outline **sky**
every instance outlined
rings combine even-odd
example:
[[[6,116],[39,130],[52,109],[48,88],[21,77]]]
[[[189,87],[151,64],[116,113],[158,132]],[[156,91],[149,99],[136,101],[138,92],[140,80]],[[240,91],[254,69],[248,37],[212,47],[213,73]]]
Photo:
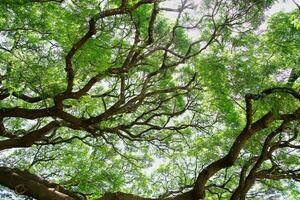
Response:
[[[259,26],[258,31],[257,33],[261,33],[265,31],[267,28],[267,22],[269,17],[275,13],[278,12],[282,11],[283,12],[288,12],[293,10],[297,8],[296,4],[293,2],[296,2],[299,6],[300,4],[300,0],[277,0],[277,1],[272,7],[265,11],[265,21]],[[180,3],[183,0],[169,0],[162,4],[162,7],[175,8],[179,7]],[[177,13],[175,12],[165,12],[164,14],[171,20],[175,20],[176,16],[177,18]],[[197,39],[199,34],[197,30],[195,29],[189,31],[189,36],[194,39]],[[193,2],[197,5],[199,5],[202,0],[190,0]]]
[[[279,2],[275,4],[268,10],[267,9],[266,15],[269,16],[277,12],[282,11],[287,12],[292,10],[298,7],[293,2],[292,0],[280,0]],[[295,0],[296,3],[300,4],[300,0]]]

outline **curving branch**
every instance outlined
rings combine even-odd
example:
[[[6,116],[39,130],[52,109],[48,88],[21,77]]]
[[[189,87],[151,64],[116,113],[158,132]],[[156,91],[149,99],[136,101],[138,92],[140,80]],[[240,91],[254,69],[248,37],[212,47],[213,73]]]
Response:
[[[37,199],[44,200],[85,200],[86,198],[66,189],[59,185],[51,183],[37,176],[32,174],[27,171],[22,171],[18,169],[11,168],[5,167],[0,167],[0,184],[10,188],[20,195],[25,195],[30,196]]]
[[[59,122],[55,121],[49,123],[48,124],[41,128],[27,133],[24,136],[20,137],[15,137],[10,139],[2,140],[0,142],[0,151],[6,149],[13,148],[28,147],[32,146],[35,142],[40,141],[44,136],[58,128],[58,127],[62,125]]]
[[[280,120],[284,116],[286,121],[300,120],[300,107],[293,114],[286,116],[287,115],[282,115],[276,118],[272,112],[269,112],[263,116],[258,120],[252,124],[248,124],[251,117],[251,113],[246,113],[247,117],[247,124],[246,126],[236,139],[226,156],[225,156],[209,165],[200,172],[197,178],[194,189],[195,193],[198,198],[204,198],[205,192],[205,185],[208,180],[219,171],[222,169],[227,168],[233,165],[239,154],[241,150],[249,139],[255,134],[260,131],[268,127],[273,121]],[[248,102],[247,98],[253,98],[257,96],[261,97],[264,95],[254,95],[254,97],[251,95],[246,95],[246,99]],[[269,92],[266,94],[270,94],[273,92],[277,92],[277,90],[266,90]],[[290,94],[290,90],[282,90],[289,94]],[[247,111],[250,112],[253,110],[248,108],[247,107]],[[251,106],[251,103],[247,102],[247,106]],[[261,94],[265,94],[264,90]],[[297,99],[297,94],[296,97]]]

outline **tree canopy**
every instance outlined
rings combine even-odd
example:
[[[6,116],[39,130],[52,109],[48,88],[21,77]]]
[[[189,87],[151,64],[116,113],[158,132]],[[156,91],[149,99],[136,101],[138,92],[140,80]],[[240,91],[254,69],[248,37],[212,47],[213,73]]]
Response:
[[[300,7],[288,13],[280,12],[271,16],[266,25],[266,30],[261,30],[265,11],[277,1],[270,0],[229,1],[219,0],[58,0],[1,0],[0,8],[0,198],[7,199],[69,200],[143,200],[260,199],[284,197],[291,200],[300,198],[300,141],[299,137],[300,109]]]

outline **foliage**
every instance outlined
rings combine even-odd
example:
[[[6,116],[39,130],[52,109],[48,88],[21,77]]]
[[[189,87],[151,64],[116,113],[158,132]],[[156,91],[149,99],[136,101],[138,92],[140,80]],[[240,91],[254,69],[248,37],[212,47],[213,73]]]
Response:
[[[17,0],[19,1],[0,1],[0,152],[0,194],[1,198],[36,198],[63,199],[65,194],[69,199],[99,199],[145,200],[144,196],[168,200],[227,199],[241,199],[248,198],[259,199],[284,197],[288,199],[300,199],[299,182],[299,121],[300,31],[299,9],[288,13],[279,12],[268,19],[267,30],[259,35],[257,29],[262,21],[264,10],[272,5],[274,1],[228,1],[210,0],[197,7],[187,0],[174,3],[152,0],[121,1],[117,0],[88,0],[82,1],[68,0]],[[7,187],[13,190],[18,194],[7,193]],[[12,181],[8,181],[13,173],[16,178]],[[33,187],[26,186],[30,182]]]

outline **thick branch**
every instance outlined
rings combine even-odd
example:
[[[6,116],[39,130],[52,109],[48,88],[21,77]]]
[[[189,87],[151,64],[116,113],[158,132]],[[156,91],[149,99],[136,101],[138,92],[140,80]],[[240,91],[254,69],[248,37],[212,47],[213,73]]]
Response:
[[[52,122],[51,122],[45,126],[37,130],[30,132],[22,137],[9,139],[1,141],[0,142],[0,151],[6,149],[20,147],[29,147],[33,145],[34,143],[35,142],[40,140],[47,134],[60,126],[59,122],[55,121],[54,121]]]
[[[256,100],[264,97],[272,93],[281,92],[287,93],[292,95],[299,100],[300,94],[290,88],[271,88],[273,89],[264,90],[261,94],[255,95],[250,94],[246,96],[247,111],[246,116],[247,114],[247,123],[244,129],[237,138],[234,143],[231,147],[227,155],[220,159],[214,162],[201,171],[197,178],[194,189],[196,196],[200,198],[204,198],[205,185],[208,180],[211,177],[223,168],[227,168],[233,165],[245,143],[256,133],[268,127],[268,125],[272,123],[276,119],[272,112],[269,112],[261,118],[252,124],[250,124],[252,120],[252,113],[247,113],[252,111],[250,98]],[[297,109],[293,114],[281,115],[278,119],[283,119],[289,121],[294,120],[298,120],[300,117],[300,109]]]
[[[85,198],[65,189],[57,184],[53,184],[45,180],[41,179],[41,178],[26,171],[22,171],[18,169],[14,169],[6,167],[0,167],[0,184],[9,188],[13,190],[20,195],[25,195],[33,197],[39,200],[84,200]]]

